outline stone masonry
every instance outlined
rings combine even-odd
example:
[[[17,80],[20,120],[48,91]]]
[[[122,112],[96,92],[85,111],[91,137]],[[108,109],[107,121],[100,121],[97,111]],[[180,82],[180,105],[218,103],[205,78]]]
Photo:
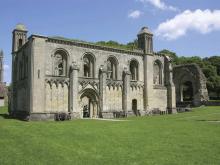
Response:
[[[126,50],[107,47],[85,42],[37,35],[31,35],[28,39],[27,34],[27,30],[24,25],[18,24],[13,31],[12,56],[12,94],[10,108],[11,116],[26,118],[30,120],[36,120],[53,119],[56,113],[62,112],[71,114],[72,118],[113,118],[119,114],[126,116],[131,115],[147,115],[156,109],[162,112],[176,113],[175,100],[175,88],[172,79],[172,68],[170,59],[162,54],[153,53],[153,35],[147,27],[143,27],[137,36],[139,50]]]

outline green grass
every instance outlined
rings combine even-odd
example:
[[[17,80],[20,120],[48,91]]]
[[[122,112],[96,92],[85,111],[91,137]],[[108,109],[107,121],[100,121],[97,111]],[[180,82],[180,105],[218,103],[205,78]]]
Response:
[[[125,121],[121,122],[90,120],[77,120],[62,122],[26,122],[13,119],[5,119],[5,115],[7,108],[0,109],[0,165],[9,164],[29,164],[44,164],[49,165],[60,164],[64,165],[68,164],[99,165],[106,165],[110,164],[117,165],[145,165],[149,164],[168,165],[176,165],[180,164],[187,165],[211,165],[220,165],[220,123],[211,121],[220,121],[220,107],[203,107],[195,109],[191,112],[173,115],[130,118]]]

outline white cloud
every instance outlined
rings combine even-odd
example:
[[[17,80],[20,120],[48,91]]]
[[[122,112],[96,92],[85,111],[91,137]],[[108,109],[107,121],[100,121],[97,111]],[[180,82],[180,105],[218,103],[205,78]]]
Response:
[[[4,67],[4,70],[8,70],[10,68],[9,65],[6,64],[2,67]]]
[[[139,18],[142,14],[142,12],[138,10],[135,10],[131,12],[128,14],[129,19],[130,18],[136,19]]]
[[[177,8],[173,6],[167,5],[163,2],[160,0],[139,0],[140,2],[145,3],[149,3],[155,7],[162,10],[166,10],[177,11],[178,9]]]
[[[160,36],[168,40],[173,40],[185,35],[190,30],[194,30],[202,34],[206,34],[213,31],[218,30],[220,30],[220,10],[216,10],[212,11],[208,9],[203,11],[199,9],[198,9],[194,11],[187,10],[175,16],[175,17],[160,24],[159,25],[155,31],[156,35]]]

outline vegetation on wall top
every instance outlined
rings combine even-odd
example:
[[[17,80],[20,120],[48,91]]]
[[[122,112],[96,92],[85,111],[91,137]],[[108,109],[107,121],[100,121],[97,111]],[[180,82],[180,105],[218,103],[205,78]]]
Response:
[[[199,65],[207,79],[207,87],[209,92],[212,92],[217,93],[218,100],[220,97],[220,56],[214,56],[202,58],[198,56],[186,57],[182,56],[178,57],[175,52],[173,52],[165,49],[163,50],[158,52],[169,56],[173,59],[173,65],[189,64],[194,63],[198,65]]]

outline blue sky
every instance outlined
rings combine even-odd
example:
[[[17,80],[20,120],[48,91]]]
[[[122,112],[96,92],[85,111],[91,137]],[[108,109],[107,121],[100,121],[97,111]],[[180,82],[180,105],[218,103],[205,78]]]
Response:
[[[28,29],[29,34],[38,34],[50,36],[61,36],[89,41],[114,40],[122,43],[126,43],[135,39],[137,34],[141,27],[148,26],[154,33],[154,50],[157,51],[164,49],[175,51],[178,55],[191,56],[197,55],[202,57],[216,55],[220,54],[220,0],[8,0],[0,2],[1,9],[0,12],[0,49],[3,49],[5,56],[5,81],[10,83],[11,75],[11,45],[12,31],[17,23],[24,23]]]

